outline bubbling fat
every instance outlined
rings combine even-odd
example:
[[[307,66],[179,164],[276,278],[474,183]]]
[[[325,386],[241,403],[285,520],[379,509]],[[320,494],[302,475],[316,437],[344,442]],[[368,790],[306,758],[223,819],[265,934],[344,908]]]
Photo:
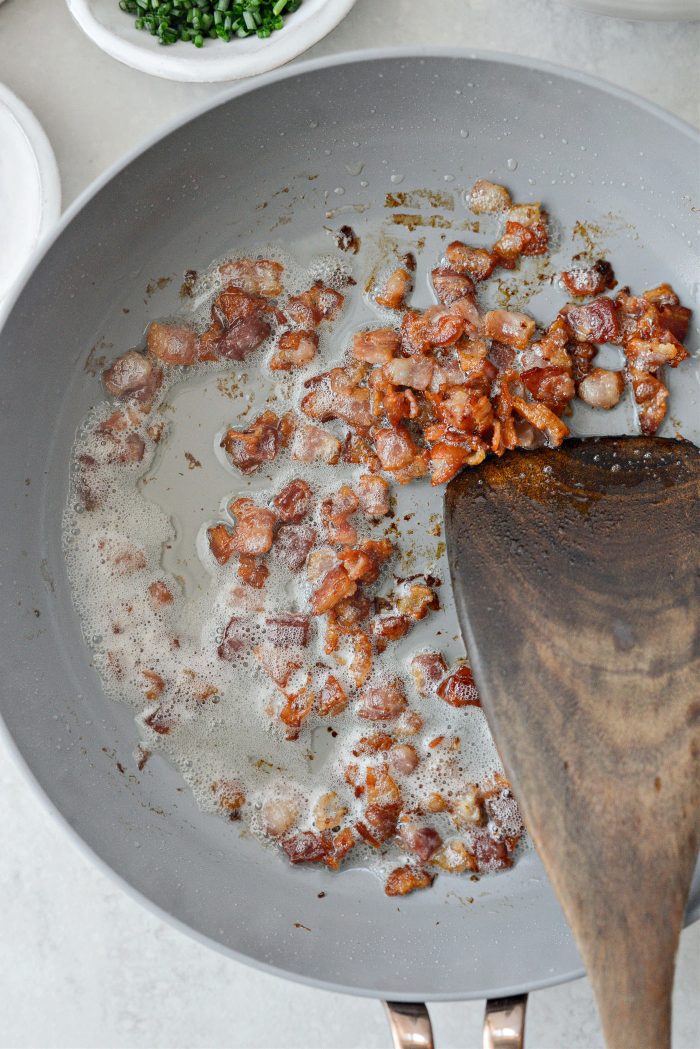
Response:
[[[362,817],[362,803],[344,777],[348,764],[378,766],[382,755],[352,755],[359,740],[384,727],[357,717],[352,701],[339,717],[310,716],[297,739],[289,741],[278,715],[284,696],[252,655],[267,614],[306,611],[312,587],[304,572],[291,574],[273,550],[266,560],[270,574],[263,590],[245,587],[236,576],[236,560],[219,567],[208,549],[207,528],[218,521],[232,521],[225,508],[239,496],[251,496],[259,506],[268,503],[293,477],[307,480],[315,495],[316,519],[307,521],[322,535],[317,505],[345,483],[355,487],[363,467],[295,462],[283,451],[268,470],[244,478],[220,451],[220,438],[227,425],[247,426],[266,406],[280,414],[299,403],[307,377],[344,361],[352,329],[377,324],[360,294],[351,328],[347,308],[336,325],[321,325],[318,355],[309,367],[281,375],[267,369],[277,332],[253,355],[254,382],[228,361],[168,370],[158,401],[139,429],[146,451],[139,463],[114,463],[99,428],[114,410],[114,404],[102,403],[85,418],[77,434],[70,494],[64,517],[64,550],[74,599],[85,637],[107,694],[133,707],[144,749],[161,751],[179,770],[204,811],[241,816],[254,834],[269,842],[269,804],[281,799],[293,815],[295,832],[314,828],[314,807],[322,795],[334,790],[347,813],[342,824],[352,826]],[[424,726],[418,735],[397,738],[416,747],[421,762],[411,775],[394,774],[407,810],[424,808],[431,794],[457,798],[469,783],[488,783],[501,768],[480,708],[454,709],[438,699],[419,698],[409,672],[410,657],[420,651],[440,649],[450,662],[464,655],[452,603],[444,547],[434,536],[441,513],[441,496],[424,480],[395,492],[389,533],[399,551],[380,579],[379,595],[397,590],[396,577],[428,573],[441,579],[441,609],[374,658],[371,685],[400,679],[411,709],[419,711]],[[314,259],[306,270],[277,249],[272,256],[284,263],[285,293],[297,294],[318,279],[347,293],[348,259],[335,256]],[[353,694],[348,668],[323,652],[323,623],[312,618],[309,645],[287,691],[304,682],[305,667],[324,666]],[[187,322],[206,327],[211,300],[222,284],[216,263],[196,284]],[[384,873],[402,855],[395,844],[376,849],[359,844],[348,861]],[[241,649],[232,663],[218,657],[217,648],[233,614],[245,619]],[[387,519],[371,525],[359,511],[353,519],[362,539],[387,535]],[[446,841],[455,834],[454,824],[441,812],[429,819]],[[239,790],[246,798],[240,813],[225,800]],[[499,819],[508,834],[508,798],[502,797]],[[155,421],[165,424],[158,444],[147,432]],[[182,453],[196,442],[195,467],[190,469]],[[457,741],[450,746],[429,747],[438,736]],[[92,495],[90,512],[85,509],[85,484]],[[511,833],[520,833],[516,808]],[[325,428],[342,436],[333,422]]]

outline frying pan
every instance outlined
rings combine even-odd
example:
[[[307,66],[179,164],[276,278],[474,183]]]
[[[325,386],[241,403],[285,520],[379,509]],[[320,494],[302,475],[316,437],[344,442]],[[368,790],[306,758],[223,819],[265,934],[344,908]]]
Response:
[[[46,799],[92,856],[149,906],[206,943],[275,973],[336,990],[408,1002],[510,995],[576,977],[583,970],[564,919],[534,851],[525,852],[511,871],[475,882],[440,876],[432,889],[398,901],[385,896],[377,879],[361,869],[339,874],[296,868],[223,821],[199,811],[175,770],[155,755],[140,774],[132,757],[137,735],[131,711],[104,697],[72,605],[61,549],[61,516],[67,492],[70,451],[78,421],[101,396],[99,360],[139,344],[147,318],[179,311],[178,285],[185,268],[203,269],[215,257],[276,240],[301,257],[333,247],[326,229],[351,223],[369,252],[379,252],[387,231],[407,245],[425,237],[424,257],[433,259],[469,218],[461,193],[479,176],[507,182],[516,200],[542,199],[560,226],[560,264],[597,237],[621,276],[639,290],[669,278],[684,301],[697,308],[698,135],[681,122],[613,87],[538,62],[497,55],[418,50],[348,55],[299,64],[236,88],[166,131],[99,181],[69,210],[52,241],[27,273],[0,338],[1,603],[0,704],[7,732]],[[671,433],[677,421],[688,438],[699,440],[699,373],[692,367],[671,376]],[[427,195],[403,207],[417,221],[397,220],[384,195],[420,187],[447,192],[454,205],[436,206]],[[628,407],[613,419],[576,413],[576,433],[633,426]],[[543,279],[528,307],[542,320],[552,316],[562,294]],[[688,921],[700,915],[700,870],[689,902]],[[173,279],[145,305],[145,285],[163,276]],[[418,305],[427,304],[427,286],[418,292]]]

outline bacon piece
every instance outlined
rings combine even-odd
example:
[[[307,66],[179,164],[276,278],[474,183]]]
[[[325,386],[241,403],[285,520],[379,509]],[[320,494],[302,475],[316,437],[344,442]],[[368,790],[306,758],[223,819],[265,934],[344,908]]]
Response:
[[[249,555],[241,554],[239,558],[239,563],[237,571],[237,575],[243,583],[255,589],[262,589],[269,576],[269,570],[267,566],[261,562],[259,558]]]
[[[410,665],[410,670],[417,692],[423,699],[435,694],[438,685],[444,678],[447,672],[447,665],[442,654],[435,652],[417,653],[412,659]]]
[[[381,468],[381,464],[378,458],[365,439],[356,434],[348,433],[344,447],[343,458],[345,462],[353,464],[361,464],[367,467],[371,472],[378,472]]]
[[[596,347],[590,343],[583,342],[575,344],[572,349],[571,357],[572,367],[572,376],[576,384],[580,383],[590,372],[592,367],[592,363],[598,351]]]
[[[267,297],[277,297],[284,291],[280,279],[284,269],[283,265],[276,261],[265,259],[261,260],[245,258],[227,262],[219,266],[219,272],[225,280],[229,280],[239,288],[250,294]]]
[[[466,434],[486,434],[493,426],[493,410],[489,398],[465,385],[448,388],[441,397],[431,397],[430,399],[437,411],[438,417],[449,427]]]
[[[165,682],[161,675],[151,670],[143,670],[142,675],[146,680],[148,686],[144,694],[146,699],[150,701],[155,701],[165,688]]]
[[[148,352],[164,363],[171,365],[190,365],[195,362],[197,351],[197,337],[195,332],[191,329],[181,325],[152,322],[149,326],[146,338]]]
[[[578,396],[591,407],[599,409],[611,409],[618,403],[625,387],[625,380],[622,372],[608,370],[600,368],[594,368],[578,385]]]
[[[313,496],[312,489],[306,481],[301,479],[294,479],[274,497],[273,504],[281,521],[285,523],[298,524],[306,517],[311,507]]]
[[[310,625],[310,618],[304,613],[285,612],[269,616],[265,618],[266,640],[275,646],[283,648],[306,647],[309,641]]]
[[[326,638],[325,651],[329,654],[336,649],[341,638],[365,633],[365,624],[368,619],[372,602],[367,596],[361,593],[356,594],[341,601],[328,613],[326,621]]]
[[[487,338],[494,339],[503,344],[521,350],[526,348],[534,333],[536,325],[534,319],[525,314],[501,310],[494,310],[486,313],[484,317],[484,328]]]
[[[463,663],[437,686],[436,692],[439,697],[453,707],[480,706],[480,700],[477,688],[470,667]]]
[[[404,850],[415,854],[421,863],[428,863],[442,844],[442,839],[439,833],[432,827],[421,827],[413,823],[403,823],[399,829],[398,837]]]
[[[389,896],[403,896],[420,889],[429,888],[434,880],[434,876],[424,871],[418,870],[410,865],[406,865],[392,870],[389,874],[385,886],[385,893]]]
[[[459,241],[455,241],[448,245],[446,252],[446,259],[452,269],[459,273],[470,276],[473,281],[480,282],[491,276],[495,267],[495,261],[489,252],[481,248],[470,247]]]
[[[348,519],[359,508],[359,499],[353,490],[347,485],[341,485],[338,491],[332,496],[322,501],[320,509],[321,520],[327,534],[327,541],[335,546],[351,545],[357,541],[357,531]]]
[[[334,675],[329,673],[319,695],[319,703],[318,712],[320,716],[337,716],[344,712],[348,704],[348,698],[347,694],[340,683]]]
[[[298,816],[297,808],[295,802],[290,798],[282,796],[268,798],[262,805],[261,814],[261,820],[264,832],[268,837],[279,838],[286,834],[296,823]]]
[[[478,863],[474,854],[469,851],[463,842],[458,839],[451,839],[442,846],[432,857],[432,864],[450,873],[462,873],[466,871],[476,872],[478,868]]]
[[[579,297],[597,296],[606,290],[614,288],[617,284],[611,264],[604,260],[598,260],[594,263],[584,266],[577,266],[568,271],[562,272],[559,276],[561,281],[572,296]]]
[[[383,469],[389,472],[406,471],[415,471],[412,476],[419,477],[426,473],[425,457],[407,429],[401,425],[393,428],[378,429],[374,436],[376,451]],[[397,477],[401,483],[406,483],[401,478]],[[407,475],[406,480],[411,478]]]
[[[384,478],[368,474],[362,474],[358,481],[358,493],[361,510],[370,518],[376,518],[384,516],[389,513],[389,501],[390,485]]]
[[[398,640],[409,632],[413,625],[413,620],[405,615],[388,614],[377,617],[372,624],[372,634],[377,652],[382,654],[390,641]]]
[[[366,331],[356,332],[353,337],[352,355],[357,360],[371,364],[384,364],[391,360],[400,350],[401,340],[399,335],[395,330],[388,328],[382,328]]]
[[[512,205],[511,196],[507,189],[501,185],[480,178],[474,184],[469,194],[468,201],[470,209],[476,214],[488,213],[492,214],[507,211]]]
[[[311,596],[311,609],[313,615],[320,615],[332,608],[341,600],[354,594],[358,585],[351,579],[343,565],[338,565],[325,575],[320,585]]]
[[[318,345],[318,334],[314,331],[299,329],[282,333],[279,339],[277,349],[270,360],[269,365],[270,369],[288,371],[292,369],[304,367],[315,358]]]
[[[468,274],[459,272],[449,267],[443,266],[431,270],[431,277],[436,296],[443,305],[449,306],[461,299],[475,295],[475,287],[474,282]]]
[[[246,430],[238,431],[232,428],[225,433],[221,443],[232,463],[246,475],[256,471],[266,462],[274,460],[279,449],[279,419],[272,411],[264,411]]]
[[[351,639],[351,645],[353,649],[353,656],[349,666],[349,670],[356,688],[362,687],[371,673],[372,667],[372,645],[368,636],[361,633],[356,633]]]
[[[144,724],[160,735],[166,735],[170,733],[175,724],[172,714],[165,713],[159,705],[144,719]]]
[[[466,323],[465,318],[450,308],[440,305],[434,305],[422,312],[411,310],[404,314],[401,327],[402,345],[407,354],[427,354],[435,347],[445,347],[455,344],[465,331]]]
[[[385,685],[371,687],[364,689],[360,696],[356,709],[357,715],[365,720],[376,721],[388,721],[397,718],[407,706],[407,701],[398,681],[394,681]]]
[[[668,389],[660,379],[650,373],[630,369],[630,374],[635,401],[637,402],[640,425],[643,434],[651,436],[656,433],[666,414],[666,403],[669,393]]]
[[[259,635],[259,629],[256,622],[252,618],[235,615],[227,623],[222,640],[218,648],[218,657],[234,663],[241,654],[251,652]]]
[[[630,366],[637,370],[653,372],[662,366],[667,365],[674,368],[689,356],[688,352],[685,348],[670,332],[662,338],[643,339],[636,337],[632,337],[625,342],[624,351]]]
[[[411,274],[404,268],[398,268],[388,276],[380,292],[375,296],[375,300],[378,305],[395,310],[399,309],[404,305],[406,297],[410,291],[412,286]]]
[[[307,559],[305,576],[311,582],[315,582],[321,579],[338,563],[336,553],[330,546],[322,546],[311,553]]]
[[[404,743],[402,744],[394,744],[391,748],[388,757],[391,768],[397,773],[401,775],[410,775],[417,767],[420,761],[419,755],[413,745]]]
[[[274,540],[274,552],[276,557],[280,559],[288,570],[293,573],[297,573],[305,566],[309,553],[317,539],[317,531],[311,527],[306,525],[283,524],[279,527]]]
[[[250,498],[239,498],[230,505],[229,510],[237,518],[232,537],[233,549],[240,554],[259,555],[267,553],[272,548],[273,538],[273,531],[276,519],[274,512],[265,508],[257,507]]]
[[[543,404],[537,403],[529,403],[518,397],[512,397],[513,408],[518,415],[526,420],[538,430],[544,433],[551,447],[558,447],[569,434],[569,429],[556,414]]]
[[[355,838],[352,830],[346,827],[333,837],[332,844],[332,851],[326,858],[325,862],[328,867],[333,870],[337,870],[345,857],[351,850],[355,843]]]
[[[312,711],[315,701],[315,697],[308,684],[292,694],[285,693],[286,701],[280,712],[280,719],[288,728],[286,737],[289,741],[299,738],[301,727]]]
[[[408,358],[395,358],[383,366],[382,373],[391,384],[410,387],[417,390],[425,390],[430,386],[435,362],[426,357],[414,358]]]
[[[284,840],[282,846],[292,864],[324,862],[332,850],[332,844],[328,837],[320,835],[312,831],[303,831]]]
[[[324,462],[330,464],[335,464],[340,460],[341,446],[340,440],[328,431],[320,427],[310,424],[304,424],[296,430],[292,445],[292,459],[304,462]]]
[[[414,621],[419,621],[425,618],[430,611],[435,611],[439,609],[439,601],[436,594],[430,587],[419,584],[412,584],[404,594],[399,597],[395,605],[402,615],[406,615]]]
[[[506,869],[512,866],[512,860],[504,841],[495,841],[484,832],[475,836],[474,849],[479,871],[493,871]]]
[[[103,383],[108,393],[120,399],[127,399],[135,401],[146,411],[150,410],[163,378],[162,370],[151,360],[143,354],[131,349],[115,360],[103,373]]]
[[[231,780],[224,779],[213,783],[211,786],[211,792],[215,795],[218,805],[228,813],[230,819],[237,819],[240,815],[240,811],[244,804],[246,799],[245,794],[239,784]]]
[[[307,386],[313,383],[314,387],[301,400],[301,410],[309,417],[321,423],[338,418],[357,428],[366,430],[374,422],[370,407],[370,391],[365,387],[361,387],[357,384],[365,376],[349,369],[337,368],[307,381]],[[358,362],[358,368],[364,367]]]
[[[647,290],[643,294],[644,299],[657,306],[661,306],[666,305],[675,306],[679,305],[680,300],[671,285],[667,283],[664,283],[652,289]]]
[[[615,302],[608,297],[602,296],[584,305],[568,305],[562,308],[560,314],[567,322],[576,341],[591,342],[598,344],[617,340],[620,334],[620,325]]]
[[[506,268],[512,269],[520,256],[532,256],[545,254],[548,250],[549,240],[547,225],[544,221],[530,222],[522,222],[515,219],[510,219],[506,222],[504,233],[493,246],[492,253],[494,260],[497,264]],[[520,209],[532,207],[529,205],[520,205],[511,209],[511,214],[522,214]]]
[[[389,539],[375,540],[364,540],[358,548],[341,550],[337,557],[345,567],[351,579],[360,581],[366,585],[370,585],[378,579],[381,568],[393,553],[393,544]]]
[[[536,367],[521,372],[520,378],[522,383],[535,400],[545,404],[557,414],[561,413],[575,395],[575,384],[569,368],[555,367],[540,368]]]
[[[317,830],[321,832],[332,830],[338,827],[348,812],[347,807],[343,805],[335,791],[329,791],[319,798],[314,807],[314,822]]]
[[[157,580],[150,584],[148,588],[149,597],[154,607],[161,607],[173,603],[174,599],[174,595],[168,586],[162,580]]]
[[[316,328],[323,320],[331,320],[335,318],[342,307],[344,300],[344,296],[335,290],[325,286],[318,280],[310,289],[296,296],[291,296],[288,301],[288,310],[294,322],[302,327],[309,328]]]
[[[400,809],[400,803],[391,803],[387,804],[369,804],[364,813],[363,821],[356,825],[356,829],[365,840],[374,847],[378,848],[395,835]]]
[[[234,361],[242,361],[262,344],[271,334],[271,325],[259,315],[237,321],[229,327],[216,342],[216,357]]]
[[[431,485],[436,486],[449,482],[463,467],[477,465],[485,458],[486,452],[483,447],[472,448],[443,442],[437,442],[430,448],[430,459]]]
[[[232,533],[224,524],[218,524],[207,529],[207,536],[210,549],[216,561],[221,565],[226,564],[229,560],[236,550]]]

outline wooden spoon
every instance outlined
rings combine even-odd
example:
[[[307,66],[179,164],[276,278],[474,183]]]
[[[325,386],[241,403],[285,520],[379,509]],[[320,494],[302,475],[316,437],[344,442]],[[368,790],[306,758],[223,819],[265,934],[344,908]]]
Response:
[[[687,442],[654,438],[607,438],[567,441],[560,449],[510,453],[459,475],[449,484],[445,499],[446,537],[458,616],[489,725],[533,839],[570,924],[594,988],[607,1044],[612,1049],[663,1049],[670,1045],[671,995],[676,951],[700,836],[700,450]]]

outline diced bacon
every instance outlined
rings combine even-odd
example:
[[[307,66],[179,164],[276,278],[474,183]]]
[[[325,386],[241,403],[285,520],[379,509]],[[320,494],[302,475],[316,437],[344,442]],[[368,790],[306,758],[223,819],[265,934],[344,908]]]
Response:
[[[350,663],[349,670],[356,688],[362,687],[370,675],[372,668],[372,645],[368,636],[358,632],[352,637],[350,642],[353,650],[353,655]]]
[[[465,297],[473,296],[475,289],[474,282],[468,274],[444,266],[435,268],[431,272],[432,283],[439,302],[448,306]]]
[[[304,648],[309,644],[310,620],[306,614],[289,612],[269,616],[265,618],[266,640],[272,645],[282,648]]]
[[[595,367],[578,385],[578,396],[591,407],[599,409],[611,409],[618,403],[625,387],[624,373]]]
[[[284,840],[282,846],[288,858],[292,864],[324,862],[333,846],[328,838],[311,831],[303,831]]]
[[[604,260],[597,260],[596,262],[585,266],[578,266],[560,274],[560,280],[572,296],[579,297],[598,296],[607,289],[612,289],[617,284],[611,264]]]
[[[166,324],[153,321],[149,326],[147,333],[147,351],[165,364],[187,366],[195,362],[197,351],[197,337],[195,331],[182,325]]]
[[[549,246],[549,238],[547,224],[543,221],[527,224],[511,219],[506,222],[504,232],[500,239],[494,244],[492,251],[493,256],[497,263],[507,268],[513,268],[516,260],[521,256],[534,256],[546,254]]]
[[[368,597],[360,592],[341,601],[328,613],[326,621],[326,638],[325,651],[329,654],[336,649],[341,638],[365,633],[365,624],[369,616],[372,603]]]
[[[411,274],[404,268],[398,268],[389,275],[382,288],[375,297],[376,304],[391,309],[399,309],[404,305],[406,297],[411,290],[412,282]]]
[[[356,825],[356,829],[365,840],[374,847],[378,848],[395,835],[400,809],[400,803],[391,803],[387,804],[369,804],[364,813],[363,821]]]
[[[259,627],[253,618],[234,615],[228,622],[221,642],[218,648],[218,657],[227,661],[235,662],[241,654],[252,652],[259,636]]]
[[[222,524],[218,524],[206,530],[210,549],[216,561],[221,565],[226,564],[236,551],[233,536],[228,527]]]
[[[285,523],[298,524],[306,517],[312,505],[313,495],[311,487],[304,479],[294,479],[274,497],[273,504],[281,521]]]
[[[437,410],[438,417],[449,427],[461,433],[472,434],[472,433],[483,434],[489,431],[493,424],[493,409],[488,397],[474,392],[468,386],[458,386],[447,389],[442,397],[430,398]]]
[[[475,446],[467,445],[460,445],[447,442],[438,441],[432,445],[429,456],[431,475],[431,485],[436,486],[446,483],[466,466],[474,466],[482,462],[486,454],[486,448],[476,439]]]
[[[504,842],[491,839],[486,833],[482,832],[475,837],[474,849],[479,871],[493,871],[506,869],[512,866],[512,859]]]
[[[637,370],[653,372],[662,366],[667,365],[674,368],[689,356],[688,352],[685,348],[675,337],[668,333],[665,338],[645,339],[634,337],[627,340],[624,348],[625,354],[631,366]]]
[[[439,833],[432,827],[421,827],[414,823],[403,823],[399,829],[398,835],[401,845],[405,851],[415,854],[421,863],[428,863],[442,844],[442,839]]]
[[[352,754],[356,757],[366,754],[374,754],[388,752],[394,744],[394,736],[384,732],[377,732],[367,736],[361,737],[352,750]],[[395,791],[390,792],[391,798],[387,799],[382,792],[377,791],[376,770],[372,770],[373,777],[371,790],[372,800],[376,800],[378,797],[385,801],[390,799],[399,800],[400,792],[397,785]],[[388,777],[394,782],[392,777]]]
[[[334,675],[329,674],[319,694],[319,703],[318,712],[320,716],[338,716],[346,710],[348,703],[348,697],[346,692],[340,683]]]
[[[149,599],[154,607],[158,608],[174,603],[174,595],[168,586],[162,580],[157,580],[150,584],[148,588]]]
[[[348,812],[347,806],[343,805],[335,791],[329,791],[321,796],[314,807],[314,822],[317,830],[321,832],[337,829]]]
[[[649,302],[657,306],[678,306],[680,301],[672,286],[667,283],[664,283],[652,289],[647,290],[643,293],[643,297]]]
[[[629,292],[629,288],[623,288],[618,293],[614,301],[617,308],[617,315],[623,342],[634,335],[643,338],[652,338],[660,335],[659,314],[659,308],[642,296],[632,296]]]
[[[423,730],[423,720],[420,714],[414,710],[408,709],[401,714],[395,723],[394,730],[397,736],[405,736],[412,737],[417,735]]]
[[[383,366],[382,373],[393,385],[407,386],[417,390],[425,390],[430,386],[434,364],[432,360],[426,357],[411,357],[407,358],[395,358]]]
[[[396,471],[411,466],[421,451],[407,430],[402,425],[394,428],[381,429],[376,432],[374,436],[376,451],[383,469],[387,471]]]
[[[415,747],[410,744],[402,743],[400,744],[394,744],[391,748],[388,757],[392,770],[400,775],[410,775],[418,766],[420,759]]]
[[[229,281],[249,294],[267,297],[278,297],[283,291],[281,276],[284,269],[283,265],[273,260],[240,259],[224,263],[219,267],[219,271],[224,279]]]
[[[223,809],[229,814],[229,818],[234,819],[239,817],[240,811],[244,804],[246,799],[245,793],[239,784],[231,780],[224,779],[213,783],[211,786],[211,790],[215,797],[219,807]]]
[[[436,692],[439,697],[453,707],[480,706],[480,700],[477,688],[470,667],[463,663],[437,686]]]
[[[267,553],[272,548],[274,527],[276,519],[275,514],[269,509],[258,507],[248,498],[241,498],[234,501],[229,507],[230,511],[237,518],[232,537],[233,549],[240,554],[259,555]]]
[[[534,399],[543,403],[552,409],[555,413],[560,414],[569,403],[575,394],[575,384],[569,368],[551,367],[540,368],[536,367],[521,372],[520,378],[522,383],[530,393]]]
[[[389,505],[390,485],[384,478],[369,474],[362,474],[358,481],[358,492],[361,510],[370,518],[376,518],[384,516],[389,513]]]
[[[345,443],[343,457],[345,462],[353,464],[359,464],[363,465],[372,472],[378,472],[381,468],[381,464],[378,458],[371,448],[368,442],[363,438],[356,434],[348,433]]]
[[[286,371],[307,366],[315,357],[318,345],[318,336],[316,332],[302,329],[284,332],[279,338],[278,346],[269,363],[271,370],[281,370]]]
[[[325,862],[328,867],[333,870],[337,870],[345,857],[351,850],[355,843],[354,833],[350,828],[346,827],[333,837],[332,844],[332,850],[326,858]]]
[[[299,648],[290,649],[267,642],[256,645],[253,651],[254,657],[265,674],[281,689],[285,688],[293,674],[302,668],[304,660],[303,650]]]
[[[270,304],[263,298],[257,295],[249,293],[238,286],[231,284],[224,288],[215,299],[211,307],[212,327],[218,329],[211,333],[214,338],[218,338],[231,326],[245,320],[249,320],[271,310]]]
[[[334,419],[341,419],[354,427],[365,430],[372,424],[373,418],[370,408],[370,390],[354,384],[349,376],[345,381],[343,375],[344,369],[333,369],[327,376],[316,378],[323,380],[302,398],[301,409],[307,416],[317,421],[324,422]]]
[[[506,188],[501,185],[480,178],[474,184],[469,194],[469,207],[475,214],[490,213],[498,213],[508,210],[511,206],[512,202],[510,194]]]
[[[446,259],[452,269],[460,273],[470,276],[473,281],[480,282],[491,276],[495,267],[495,261],[486,249],[470,247],[459,241],[455,241],[448,245],[446,252]]]
[[[439,609],[439,601],[437,595],[430,587],[420,584],[411,584],[406,592],[400,596],[396,602],[396,606],[400,614],[406,615],[414,621],[419,621],[425,618],[430,611],[435,611]]]
[[[371,364],[384,364],[391,360],[400,350],[401,340],[399,335],[395,330],[388,328],[381,328],[368,331],[361,331],[354,334],[353,339],[352,353],[354,359]]]
[[[445,347],[455,344],[463,334],[466,326],[465,318],[450,308],[440,305],[428,307],[424,312],[412,310],[405,313],[402,320],[401,331],[403,348],[408,354],[429,353],[433,347]]]
[[[317,539],[317,531],[308,525],[283,524],[279,527],[274,540],[274,554],[285,566],[291,573],[298,573],[305,565],[309,554]]]
[[[288,301],[288,310],[294,322],[302,327],[309,328],[317,327],[322,321],[334,319],[342,307],[344,300],[344,296],[333,289],[324,286],[321,282],[317,282],[313,287],[297,296],[291,296]]]
[[[669,392],[664,383],[651,373],[630,369],[634,397],[638,407],[640,426],[643,434],[651,436],[656,433],[666,414],[666,402]]]
[[[436,866],[450,873],[463,873],[467,871],[477,872],[478,868],[478,863],[474,854],[469,851],[463,842],[458,839],[451,839],[442,846],[433,856],[431,862]]]
[[[308,462],[324,462],[330,464],[335,464],[340,460],[341,446],[340,440],[327,430],[311,424],[304,424],[296,430],[292,443],[292,458],[297,461]]]
[[[264,411],[246,430],[238,431],[232,428],[228,430],[221,441],[221,445],[225,450],[231,461],[243,474],[249,474],[258,470],[265,463],[275,459],[279,446],[279,419],[272,411]]]
[[[270,335],[272,330],[270,324],[260,316],[254,316],[239,320],[230,326],[217,342],[217,357],[234,361],[242,361],[262,344]]]
[[[288,833],[296,823],[298,818],[297,806],[291,798],[280,796],[268,798],[263,804],[261,811],[261,820],[264,832],[268,837],[279,838]]]
[[[487,338],[493,339],[508,346],[521,350],[526,348],[534,333],[536,325],[534,319],[525,314],[501,310],[494,310],[486,313],[484,317],[484,330]]]
[[[163,374],[161,369],[145,355],[134,350],[130,350],[118,358],[103,373],[104,386],[108,393],[118,398],[132,400],[138,403],[144,410],[149,410],[162,383]]]
[[[287,727],[286,739],[293,740],[299,737],[301,727],[311,713],[315,702],[314,694],[308,685],[293,693],[286,695],[286,701],[280,712],[280,719]]]
[[[658,324],[664,329],[672,334],[677,339],[682,342],[686,337],[688,332],[690,319],[692,315],[692,311],[688,308],[680,305],[662,305],[657,307]]]
[[[406,635],[411,629],[414,621],[407,615],[387,614],[377,617],[372,624],[372,634],[377,652],[382,653],[386,648],[389,642],[397,640]]]
[[[356,708],[357,715],[365,720],[378,721],[388,721],[397,718],[406,707],[407,701],[399,683],[396,681],[385,685],[369,687],[363,690],[359,698]]]
[[[545,434],[547,440],[552,447],[558,447],[569,434],[569,429],[555,413],[544,404],[536,403],[529,403],[518,397],[512,397],[514,411],[538,430]]]
[[[442,654],[435,652],[417,653],[412,659],[410,665],[410,670],[417,692],[421,697],[426,698],[435,694],[438,685],[443,679],[447,672],[447,665]]]
[[[417,418],[420,414],[420,404],[413,390],[407,388],[399,389],[380,380],[374,390],[381,398],[381,408],[377,407],[377,416],[383,410],[391,426],[399,426],[403,421]]]
[[[250,555],[240,554],[237,572],[238,577],[245,584],[253,588],[258,590],[263,588],[269,576],[269,568],[258,558]]]
[[[392,870],[388,876],[385,886],[385,893],[389,896],[404,896],[416,890],[428,888],[433,884],[434,876],[424,871],[419,870],[407,865]]]
[[[543,219],[543,214],[540,202],[534,202],[530,203],[513,205],[509,208],[506,218],[508,222],[513,222],[528,228],[532,228],[538,225]]]
[[[450,817],[457,828],[464,829],[482,825],[485,821],[484,812],[483,797],[475,784],[468,784],[452,801],[449,806]]]
[[[343,565],[339,565],[333,568],[324,576],[320,586],[311,594],[311,609],[313,615],[320,615],[332,608],[341,600],[354,594],[358,585],[351,579]]]
[[[576,341],[591,342],[598,344],[610,341],[615,342],[620,334],[620,325],[615,302],[608,297],[602,296],[584,305],[566,305],[560,312],[567,322]]]
[[[351,579],[361,581],[367,585],[374,583],[378,578],[382,566],[391,556],[393,552],[393,544],[389,539],[374,540],[370,539],[362,542],[358,548],[341,550],[337,557],[344,564]]]
[[[575,344],[572,349],[571,357],[572,367],[572,376],[576,384],[580,383],[590,372],[592,367],[592,363],[598,352],[597,347],[590,343],[583,342]]]

